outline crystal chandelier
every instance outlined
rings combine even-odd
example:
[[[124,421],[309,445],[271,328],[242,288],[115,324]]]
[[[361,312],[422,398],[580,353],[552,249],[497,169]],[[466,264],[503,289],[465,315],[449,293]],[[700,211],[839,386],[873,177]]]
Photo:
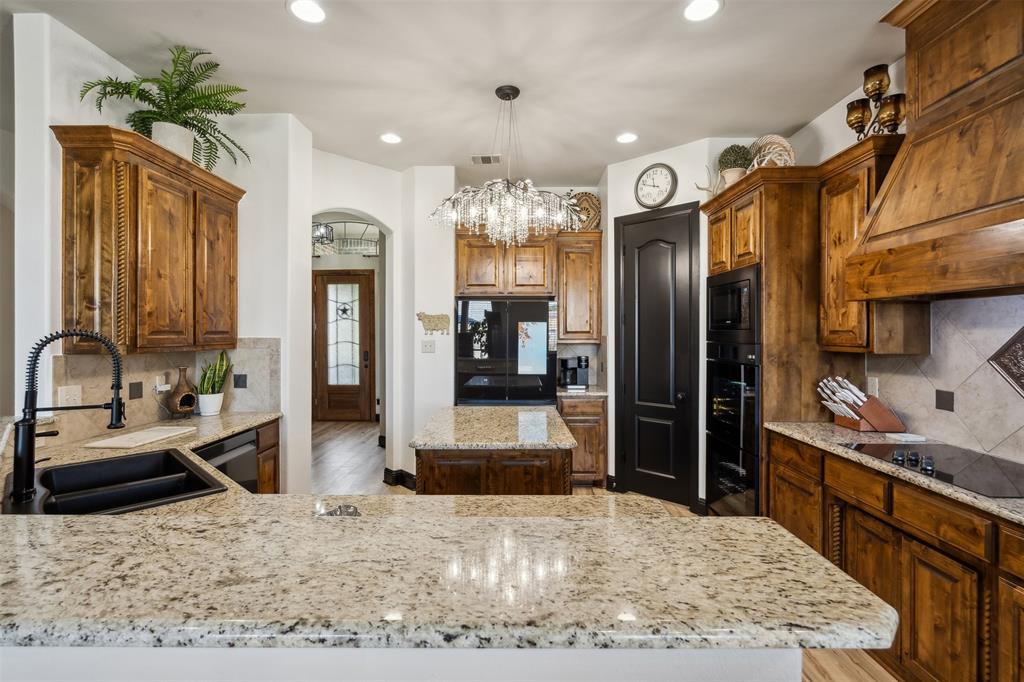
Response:
[[[430,218],[438,225],[452,228],[465,227],[476,233],[485,233],[493,243],[521,244],[531,236],[544,236],[564,230],[578,231],[582,223],[581,211],[573,198],[534,188],[532,181],[528,179],[513,180],[511,176],[513,157],[518,155],[520,144],[516,122],[514,102],[520,92],[518,86],[502,85],[494,92],[501,101],[498,120],[495,130],[495,144],[503,122],[505,123],[505,146],[506,178],[488,181],[479,187],[470,186],[464,187],[441,203],[431,214]]]

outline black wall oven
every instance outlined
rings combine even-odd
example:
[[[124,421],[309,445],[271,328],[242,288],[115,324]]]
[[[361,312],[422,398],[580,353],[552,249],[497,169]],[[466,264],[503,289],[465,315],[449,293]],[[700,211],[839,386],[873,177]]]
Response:
[[[739,344],[760,344],[760,317],[759,310],[760,292],[760,265],[754,265],[713,276],[708,278],[707,341],[712,342]]]

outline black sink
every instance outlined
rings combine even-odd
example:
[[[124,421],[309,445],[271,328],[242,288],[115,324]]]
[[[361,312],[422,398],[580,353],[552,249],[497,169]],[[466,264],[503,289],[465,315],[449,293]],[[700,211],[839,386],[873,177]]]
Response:
[[[38,514],[119,514],[177,502],[224,491],[227,487],[177,450],[156,451],[44,468],[36,471],[36,496],[30,503],[15,504],[10,500],[11,477],[6,478],[3,513]]]

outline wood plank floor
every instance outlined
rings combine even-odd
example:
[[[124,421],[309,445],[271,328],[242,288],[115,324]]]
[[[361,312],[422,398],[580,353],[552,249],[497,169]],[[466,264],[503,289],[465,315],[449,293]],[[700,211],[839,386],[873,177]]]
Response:
[[[388,486],[383,483],[384,449],[377,446],[379,424],[372,422],[314,422],[312,435],[313,449],[312,488],[313,494],[364,495],[391,494],[415,494],[403,486]],[[803,682],[898,682],[890,674],[862,650],[810,650],[804,652]],[[661,501],[668,513],[678,517],[695,516],[684,505]],[[578,486],[573,489],[573,495],[614,495],[601,487]]]

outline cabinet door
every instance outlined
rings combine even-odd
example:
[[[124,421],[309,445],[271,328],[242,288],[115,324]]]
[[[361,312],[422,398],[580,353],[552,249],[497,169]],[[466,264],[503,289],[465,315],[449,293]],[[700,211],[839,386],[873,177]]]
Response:
[[[554,276],[555,240],[550,238],[538,238],[519,245],[510,245],[506,247],[505,278],[506,293],[513,295],[554,295],[556,291]]]
[[[1024,682],[1024,588],[1001,577],[998,586],[998,679],[1004,682]]]
[[[836,176],[825,183],[820,192],[820,230],[822,266],[819,312],[820,345],[861,351],[869,347],[867,303],[860,301],[847,302],[844,292],[845,266],[847,256],[859,245],[869,200],[871,168],[864,167]]]
[[[558,239],[557,275],[558,281],[558,339],[565,341],[601,343],[601,309],[602,305],[601,268],[601,233],[585,236],[571,235]]]
[[[459,235],[456,241],[457,256],[456,267],[456,295],[498,295],[504,292],[504,270],[505,264],[504,249],[501,245],[490,242],[486,237]]]
[[[136,346],[140,349],[155,349],[193,346],[194,340],[194,220],[193,215],[194,192],[190,186],[144,168],[139,169],[139,218],[137,247],[136,330]]]
[[[757,191],[732,206],[731,252],[732,256],[732,268],[738,268],[761,262],[761,241],[762,221],[761,192]]]
[[[532,454],[495,452],[488,463],[485,494],[502,495],[537,494],[569,494],[568,478],[561,465],[565,460],[556,450],[548,454]]]
[[[919,542],[903,537],[901,545],[902,587],[900,612],[902,664],[920,679],[947,682],[976,679],[978,672],[978,649],[977,630],[979,595],[978,575],[973,569]]]
[[[771,473],[770,492],[770,517],[818,552],[822,551],[822,486],[819,482],[803,474],[772,462],[770,466]]]
[[[479,453],[461,455],[455,451],[417,451],[416,460],[416,494],[486,494],[488,462],[487,458]]]
[[[843,541],[843,567],[846,573],[894,608],[900,610],[900,532],[869,515],[847,506],[845,510]],[[894,664],[898,662],[900,647],[898,631],[892,647],[884,652],[876,652]]]
[[[603,418],[596,419],[588,418],[569,418],[564,421],[578,444],[572,451],[571,459],[573,480],[580,482],[603,483],[605,479],[606,460],[605,441],[605,423]]]
[[[237,338],[237,204],[225,198],[210,194],[199,193],[196,202],[196,307],[195,315],[196,345],[201,346],[234,348]]]
[[[262,494],[267,493],[279,493],[279,449],[277,445],[257,454],[257,492]]]
[[[725,209],[709,217],[709,274],[716,274],[730,270],[732,266],[731,244],[732,214],[730,209]]]

